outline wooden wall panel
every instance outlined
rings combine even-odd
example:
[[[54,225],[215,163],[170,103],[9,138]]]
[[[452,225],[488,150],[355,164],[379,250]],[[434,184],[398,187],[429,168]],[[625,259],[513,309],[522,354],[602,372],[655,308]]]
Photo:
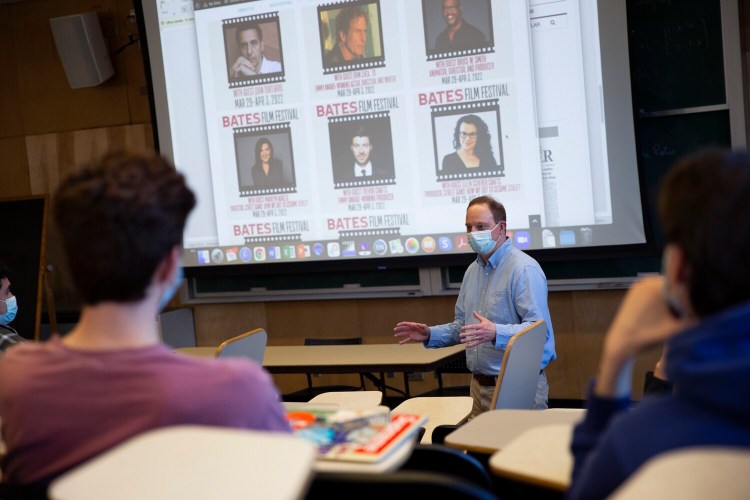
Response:
[[[10,197],[27,196],[32,194],[29,171],[26,158],[26,145],[23,137],[4,138],[0,138],[0,157],[2,160],[1,174],[3,179],[0,183],[0,197]]]
[[[123,84],[123,76],[118,73],[108,81],[94,87],[78,89],[70,88],[57,52],[49,22],[50,18],[87,12],[94,9],[105,20],[114,18],[115,6],[114,0],[70,0],[63,2],[55,0],[35,0],[8,5],[12,20],[11,29],[15,50],[18,73],[17,79],[25,134],[30,135],[120,125],[130,123],[126,88]],[[111,31],[104,22],[103,32]]]
[[[10,5],[0,5],[0,138],[19,136],[23,135],[23,126],[21,115],[20,98],[17,79],[16,50],[11,28]]]
[[[64,177],[82,166],[95,160],[110,151],[117,150],[125,150],[137,152],[153,151],[152,128],[150,124],[93,129],[59,133],[28,136],[25,140],[30,185],[32,194],[52,194]],[[79,306],[72,280],[65,263],[62,245],[54,218],[54,209],[50,207],[50,222],[48,226],[47,251],[47,261],[53,270],[50,274],[50,280],[54,295],[57,309],[61,311],[76,311]]]
[[[579,355],[575,348],[575,340],[576,328],[572,306],[574,299],[574,292],[555,292],[549,294],[548,300],[555,338],[555,347],[557,359],[551,362],[546,369],[546,373],[552,396],[556,398],[573,399],[578,399],[578,391],[575,390],[580,382],[578,372],[570,361],[576,359]]]
[[[222,304],[202,305],[193,308],[197,342],[198,346],[217,346],[225,340],[259,327],[265,327],[266,321],[265,303],[233,303],[231,304]],[[269,344],[273,344],[272,339],[272,332],[267,329],[269,336]]]

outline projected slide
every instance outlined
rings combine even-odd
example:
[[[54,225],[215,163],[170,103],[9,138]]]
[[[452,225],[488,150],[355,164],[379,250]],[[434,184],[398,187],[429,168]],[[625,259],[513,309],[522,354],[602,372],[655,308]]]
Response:
[[[201,1],[172,0],[144,6],[149,34],[160,144],[186,174],[200,201],[185,233],[186,266],[338,258],[363,258],[469,252],[463,227],[466,204],[476,196],[491,194],[507,207],[509,234],[521,249],[644,243],[631,116],[607,114],[607,102],[630,104],[627,60],[606,61],[601,52],[598,3],[594,0],[352,0],[318,2],[305,0]],[[616,6],[606,17],[619,18],[625,9]],[[616,158],[610,157],[612,137],[618,141]],[[610,29],[621,44],[626,32]],[[610,81],[605,83],[604,64],[610,64]]]

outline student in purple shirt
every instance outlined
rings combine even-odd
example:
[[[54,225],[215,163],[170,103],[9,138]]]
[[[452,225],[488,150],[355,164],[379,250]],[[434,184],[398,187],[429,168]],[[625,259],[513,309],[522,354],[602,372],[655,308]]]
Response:
[[[24,343],[9,350],[0,360],[0,412],[7,451],[2,463],[3,481],[13,484],[45,484],[73,467],[143,431],[169,425],[194,424],[290,432],[277,391],[269,375],[260,366],[248,360],[222,360],[191,358],[174,353],[160,341],[155,318],[181,282],[180,245],[186,219],[196,200],[182,177],[166,160],[158,156],[110,155],[97,164],[78,171],[62,182],[55,196],[54,207],[71,274],[83,305],[79,323],[65,338],[54,337],[46,343]]]

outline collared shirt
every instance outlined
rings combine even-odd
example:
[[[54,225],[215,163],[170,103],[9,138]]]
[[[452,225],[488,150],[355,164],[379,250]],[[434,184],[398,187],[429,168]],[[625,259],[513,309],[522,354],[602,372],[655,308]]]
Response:
[[[503,243],[485,263],[480,255],[468,268],[464,276],[455,308],[455,320],[451,323],[430,327],[430,337],[425,345],[430,348],[444,347],[460,343],[460,328],[465,325],[475,324],[479,322],[473,315],[474,310],[494,323],[496,327],[496,338],[494,343],[487,342],[466,350],[468,368],[472,373],[498,376],[505,348],[513,335],[540,319],[546,320],[547,333],[541,365],[542,370],[556,357],[553,330],[547,302],[547,286],[546,277],[538,263],[532,258],[513,246],[509,238]]]
[[[364,165],[360,165],[355,162],[354,167],[354,177],[367,177],[372,176],[372,164],[369,160],[368,163]]]
[[[263,56],[261,63],[260,68],[258,73],[260,74],[277,73],[282,71],[282,67],[280,62],[267,59]]]

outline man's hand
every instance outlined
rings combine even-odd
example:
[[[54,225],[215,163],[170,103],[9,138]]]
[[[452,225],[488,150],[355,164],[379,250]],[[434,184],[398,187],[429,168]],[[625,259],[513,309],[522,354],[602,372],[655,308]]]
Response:
[[[690,321],[676,318],[670,311],[662,293],[663,282],[661,277],[642,279],[634,284],[625,296],[605,338],[599,373],[594,391],[597,395],[605,397],[623,396],[617,388],[624,367],[640,352],[664,342],[689,325]]]
[[[257,73],[253,69],[251,63],[244,57],[240,56],[236,61],[231,68],[231,73],[234,78],[245,76],[255,76]]]
[[[494,343],[496,336],[496,325],[475,311],[472,313],[479,322],[478,324],[469,325],[461,327],[462,332],[460,334],[461,342],[466,344],[467,347],[475,347],[481,343],[490,342]]]
[[[423,342],[430,338],[430,330],[428,325],[420,323],[410,322],[399,322],[394,329],[394,335],[398,340],[399,344],[403,344],[411,342]]]

